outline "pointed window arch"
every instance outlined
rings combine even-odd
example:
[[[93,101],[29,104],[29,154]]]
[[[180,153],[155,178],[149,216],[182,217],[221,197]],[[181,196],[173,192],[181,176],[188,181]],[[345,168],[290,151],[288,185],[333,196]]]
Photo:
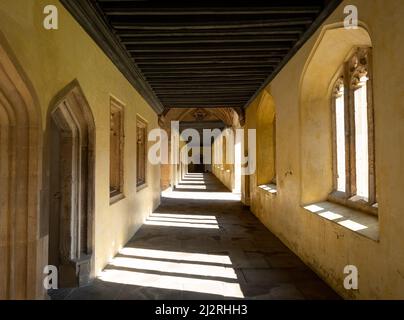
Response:
[[[330,198],[337,198],[364,204],[370,206],[377,207],[377,202],[375,176],[374,127],[374,118],[372,93],[371,48],[367,47],[358,47],[344,64],[342,68],[342,73],[338,78],[334,86],[332,101],[333,115],[333,135],[334,149],[333,156],[334,190]]]

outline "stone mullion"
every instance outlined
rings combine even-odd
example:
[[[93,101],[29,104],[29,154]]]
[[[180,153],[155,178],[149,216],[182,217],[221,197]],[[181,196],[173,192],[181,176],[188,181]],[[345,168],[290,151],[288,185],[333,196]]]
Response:
[[[338,191],[338,164],[337,157],[338,159],[337,140],[337,131],[336,104],[336,100],[338,97],[339,91],[339,87],[342,81],[343,86],[345,91],[345,86],[343,83],[343,75],[337,81],[335,85],[331,103],[331,110],[332,142],[332,156],[333,164],[332,168],[333,174],[333,192]],[[345,116],[345,109],[344,111],[344,118]],[[344,103],[344,109],[346,104]],[[344,130],[346,127],[344,125]]]
[[[367,52],[367,71],[368,71],[367,75],[368,79],[367,84],[367,99],[368,121],[368,137],[369,159],[369,203],[372,205],[377,203],[376,188],[375,160],[375,141],[374,118],[373,91],[373,80],[372,57],[372,53],[370,48]]]
[[[344,76],[344,96],[345,118],[345,129],[346,173],[346,197],[351,198],[356,192],[356,173],[355,150],[355,132],[354,109],[354,100],[353,91],[350,84],[351,75],[350,74],[350,66],[348,61],[345,65]]]

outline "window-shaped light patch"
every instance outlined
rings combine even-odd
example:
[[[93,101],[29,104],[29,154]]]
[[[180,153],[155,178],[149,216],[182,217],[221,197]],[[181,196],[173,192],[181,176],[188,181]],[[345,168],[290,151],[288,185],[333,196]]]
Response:
[[[317,213],[325,210],[324,209],[324,208],[314,204],[306,206],[304,208],[309,211],[313,213]]]
[[[355,222],[351,220],[345,220],[337,223],[353,231],[358,231],[363,230],[368,228],[368,227],[359,223]]]
[[[325,211],[327,212],[319,213],[319,217],[320,216],[327,219],[332,221],[337,220],[343,218],[343,216],[339,214],[329,211]]]
[[[261,185],[258,187],[268,192],[273,194],[277,194],[277,189],[275,185],[271,184],[267,184],[265,185]]]
[[[197,253],[189,252],[173,251],[153,249],[136,248],[130,247],[125,247],[120,250],[119,253],[124,255],[148,258],[154,258],[174,260],[183,261],[189,261],[198,262],[213,263],[220,264],[231,265],[232,263],[228,255],[213,254]]]
[[[203,293],[228,297],[239,298],[244,298],[235,270],[232,267],[232,263],[228,255],[210,254],[170,251],[127,247],[120,250],[120,255],[113,259],[105,270],[101,272],[99,279],[102,281],[131,285]]]

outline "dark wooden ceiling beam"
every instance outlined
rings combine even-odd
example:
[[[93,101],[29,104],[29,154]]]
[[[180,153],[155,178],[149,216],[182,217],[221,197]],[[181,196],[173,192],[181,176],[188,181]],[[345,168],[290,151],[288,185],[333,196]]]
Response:
[[[174,104],[174,103],[179,105],[184,104],[202,104],[206,105],[213,104],[229,104],[238,105],[242,104],[247,101],[248,101],[248,96],[244,96],[246,97],[240,97],[236,98],[228,97],[212,99],[209,99],[209,97],[200,97],[193,99],[182,99],[176,98],[178,99],[161,98],[162,103],[165,105],[170,104]]]
[[[241,108],[246,101],[244,98],[243,100],[231,101],[211,101],[205,100],[207,101],[202,102],[202,100],[196,101],[185,101],[181,102],[175,101],[162,101],[162,102],[164,106],[165,107],[169,106],[173,108],[182,107],[186,107],[186,106],[191,108],[202,107],[208,107],[212,106],[219,107],[219,106],[226,107],[236,107]]]
[[[285,56],[281,63],[270,73],[268,77],[265,81],[256,91],[242,108],[246,109],[260,93],[277,75],[290,60],[306,42],[312,36],[321,25],[332,13],[338,7],[342,0],[327,0],[324,2],[325,6],[322,11],[318,14],[313,22],[308,26],[306,31],[294,45],[291,49]]]
[[[179,78],[192,76],[207,77],[211,77],[215,75],[227,75],[232,76],[235,71],[229,70],[220,70],[214,71],[208,70],[204,71],[198,70],[194,70],[186,72],[182,71],[170,70],[165,72],[157,71],[153,71],[143,72],[146,78],[149,76],[163,75],[166,77],[170,76]],[[235,75],[243,75],[247,77],[257,75],[266,75],[265,70],[258,70],[260,71],[252,70],[237,70]]]
[[[166,75],[148,75],[147,78],[148,82],[152,83],[155,82],[179,82],[195,82],[202,81],[200,82],[215,81],[233,81],[231,80],[239,81],[248,80],[246,81],[253,80],[260,80],[265,79],[265,73],[259,74],[248,75],[235,73],[233,74],[226,74],[206,75],[206,77],[200,76],[199,75],[195,76],[187,74],[184,77],[178,76],[177,79],[172,79]]]
[[[248,90],[242,90],[238,91],[233,89],[234,90],[224,90],[220,92],[217,90],[211,89],[213,90],[207,90],[203,91],[199,90],[187,91],[180,90],[174,91],[158,91],[157,95],[158,94],[161,99],[168,98],[176,99],[179,98],[191,98],[198,99],[201,97],[212,97],[212,95],[215,95],[215,98],[244,97],[248,97],[257,89],[255,88]]]
[[[313,18],[290,18],[286,19],[274,19],[250,20],[228,21],[224,21],[220,20],[216,21],[201,21],[199,22],[191,20],[187,22],[172,21],[171,23],[158,21],[151,23],[149,20],[142,23],[133,19],[127,19],[127,21],[119,20],[112,20],[111,25],[118,30],[196,30],[213,30],[230,29],[253,28],[260,28],[286,26],[305,26],[309,25],[313,22]]]
[[[150,60],[136,59],[137,64],[139,67],[144,66],[150,66],[152,65],[157,66],[161,66],[172,65],[178,65],[182,66],[187,65],[224,65],[228,64],[237,65],[242,65],[273,64],[277,64],[282,60],[279,58],[267,58],[269,59],[261,58],[256,58],[232,59],[217,59],[213,60],[209,58],[207,59],[183,60],[179,59],[163,60]]]
[[[192,108],[200,108],[198,107],[211,109],[220,108],[241,108],[242,106],[242,104],[210,104],[206,105],[196,104],[188,104],[178,105],[166,104],[164,109],[177,108],[187,109]]]
[[[204,103],[205,102],[212,101],[215,102],[236,102],[241,103],[239,102],[248,100],[249,96],[250,95],[238,96],[220,96],[214,97],[207,95],[194,95],[196,96],[184,97],[167,97],[165,96],[161,97],[161,101],[166,102],[201,102],[202,99]]]
[[[184,71],[201,70],[233,70],[233,72],[236,68],[239,70],[243,70],[247,69],[252,70],[256,70],[261,71],[258,69],[262,68],[262,72],[268,69],[273,68],[277,65],[276,63],[256,64],[244,64],[240,65],[236,64],[228,64],[230,65],[222,64],[200,64],[194,63],[196,64],[178,65],[153,65],[143,64],[139,65],[143,73],[147,73],[150,71],[160,71],[163,73],[167,71],[179,71],[186,70]]]
[[[172,37],[168,38],[156,37],[144,38],[140,39],[135,37],[120,37],[121,41],[124,45],[146,45],[151,44],[162,45],[169,44],[167,45],[178,44],[202,44],[217,43],[221,44],[228,43],[258,43],[265,42],[263,43],[280,42],[294,42],[298,40],[298,36],[294,35],[281,35],[263,36],[259,35],[253,37],[251,36],[238,36],[228,35],[226,36],[195,37]]]
[[[206,44],[205,46],[167,46],[169,45],[162,46],[150,45],[136,46],[130,45],[126,46],[129,53],[134,53],[135,55],[141,53],[148,52],[164,54],[172,52],[183,53],[192,53],[199,52],[197,53],[210,52],[220,53],[227,52],[241,52],[245,53],[262,51],[263,52],[268,52],[268,50],[275,51],[285,51],[290,49],[292,47],[285,44],[281,45],[265,44],[257,45],[245,44],[237,46],[237,45],[220,46],[218,45],[210,45]]]
[[[231,2],[220,0],[188,1],[171,0],[169,4],[165,1],[122,0],[118,1],[104,0],[61,0],[79,22],[133,85],[145,98],[159,114],[163,107],[238,107],[247,106],[249,101],[266,85],[337,6],[342,0],[272,0],[265,3],[259,0],[235,0]]]
[[[179,15],[183,16],[206,15],[212,16],[213,15],[251,15],[274,14],[278,14],[282,15],[287,14],[316,14],[321,10],[321,6],[273,6],[251,7],[192,7],[188,8],[184,7],[179,8],[173,7],[157,7],[159,8],[151,7],[140,7],[136,4],[131,6],[125,5],[123,7],[121,3],[114,4],[103,5],[103,11],[109,16],[166,16]]]
[[[209,99],[209,96],[204,96],[200,95],[193,99],[191,98],[187,99],[183,98],[172,98],[162,97],[161,100],[165,106],[165,104],[172,104],[174,103],[179,104],[183,103],[184,104],[188,104],[193,103],[191,104],[202,103],[208,103],[217,104],[221,103],[232,104],[240,104],[244,102],[248,101],[249,95],[248,95],[241,97],[218,97],[214,99]]]
[[[205,93],[209,94],[210,93],[214,93],[218,95],[216,96],[228,96],[235,95],[233,96],[241,95],[245,96],[247,94],[245,93],[250,93],[256,89],[256,87],[254,88],[247,88],[249,87],[237,90],[236,88],[223,88],[219,89],[213,88],[199,89],[201,88],[191,89],[185,89],[181,88],[177,89],[163,89],[155,90],[159,95],[160,96],[180,96],[191,95],[195,93],[201,93],[201,94]]]
[[[188,91],[197,90],[213,90],[217,91],[222,90],[230,90],[247,91],[256,89],[256,87],[261,83],[257,82],[259,83],[247,84],[249,83],[243,84],[241,84],[237,85],[224,83],[225,84],[220,84],[204,85],[196,84],[193,86],[181,86],[181,85],[177,87],[173,86],[163,86],[153,85],[154,89],[155,92],[168,91],[176,92],[182,90],[190,90]]]
[[[193,89],[193,88],[198,89],[202,89],[206,88],[206,89],[215,87],[215,83],[214,85],[213,83],[211,87],[204,85],[200,86],[202,85],[195,84],[195,86],[194,87],[188,86],[188,87],[181,85],[177,87],[173,86],[169,87],[155,87],[154,90],[156,91],[165,89],[170,90]],[[217,87],[226,89],[227,88],[234,88],[235,91],[239,88],[252,88],[255,87],[256,89],[258,84],[259,86],[259,81],[258,83],[250,84],[243,84],[237,85],[225,83],[220,85],[218,84],[216,85]]]
[[[176,108],[188,108],[186,109],[193,108],[242,108],[243,103],[237,103],[233,102],[229,103],[223,103],[217,102],[219,103],[209,103],[205,104],[197,103],[192,103],[176,104],[168,103],[164,104],[165,109]]]
[[[240,29],[216,30],[199,32],[194,30],[183,30],[179,31],[167,30],[135,30],[137,31],[121,29],[116,30],[116,34],[121,37],[129,36],[134,38],[157,37],[167,38],[172,37],[200,37],[225,36],[229,35],[238,36],[254,36],[259,35],[263,36],[282,35],[300,35],[304,32],[305,28],[301,26],[283,26],[279,27],[257,28]]]
[[[263,80],[260,80],[253,81],[240,81],[236,82],[226,81],[219,81],[215,80],[210,82],[198,81],[194,81],[190,83],[181,80],[176,82],[173,81],[169,82],[151,82],[151,84],[155,90],[162,89],[171,89],[180,88],[178,89],[187,88],[208,88],[217,87],[219,88],[224,87],[228,87],[241,88],[246,87],[250,88],[261,84]]]
[[[222,90],[232,90],[245,91],[253,89],[251,88],[256,88],[257,83],[252,83],[254,84],[243,84],[235,85],[223,84],[211,85],[213,84],[207,85],[209,84],[201,85],[195,84],[192,86],[180,85],[176,86],[172,85],[170,86],[164,85],[153,85],[154,91],[158,91],[160,92],[166,90],[172,91],[174,92],[182,90],[213,90],[217,91]]]
[[[165,53],[164,55],[153,53],[139,53],[133,57],[135,61],[139,61],[156,60],[161,61],[178,59],[181,60],[188,60],[188,61],[212,59],[242,59],[265,58],[269,59],[274,58],[281,59],[286,53],[286,49],[285,51],[277,50],[278,51],[264,52],[245,52],[247,53],[239,52],[208,52],[186,53],[188,54],[180,53]]]
[[[257,83],[262,81],[266,77],[259,76],[251,77],[253,78],[247,77],[237,77],[232,78],[224,77],[217,76],[212,78],[188,78],[180,79],[182,78],[174,79],[163,77],[149,77],[148,82],[154,86],[163,85],[171,86],[176,85],[184,85],[193,86],[199,84],[203,85],[224,83],[231,84],[242,84]]]
[[[190,79],[194,78],[195,79],[206,78],[213,79],[216,77],[222,77],[235,78],[239,77],[250,78],[258,76],[261,77],[265,77],[266,73],[261,71],[257,72],[257,71],[251,72],[253,71],[233,71],[237,73],[233,73],[232,71],[212,71],[206,72],[208,71],[196,72],[197,71],[176,73],[175,71],[171,71],[173,72],[163,74],[158,72],[152,72],[144,73],[144,76],[148,79],[155,77],[160,77],[164,76],[165,78],[169,78],[173,77],[179,80],[184,79]]]
[[[249,90],[256,87],[259,82],[254,82],[252,83],[230,84],[216,83],[194,84],[190,85],[182,84],[177,85],[170,84],[172,85],[166,84],[153,84],[154,91],[171,90],[175,92],[175,90],[218,90],[216,91],[229,89],[236,90]]]
[[[242,106],[243,104],[246,100],[245,99],[241,100],[233,100],[221,101],[217,101],[202,99],[203,100],[185,101],[168,101],[162,100],[163,105],[165,106],[169,105],[174,107],[177,106],[179,107],[184,106],[191,106],[189,105],[198,106],[196,105],[203,106],[208,106],[217,105],[215,106],[224,105],[236,107]]]
[[[163,101],[171,100],[174,100],[178,101],[185,100],[199,101],[201,98],[215,101],[222,100],[230,100],[228,99],[237,100],[247,98],[248,100],[249,96],[250,95],[239,93],[239,94],[232,92],[233,93],[230,92],[226,93],[222,93],[215,96],[209,95],[209,93],[199,94],[198,95],[192,94],[184,94],[178,93],[175,95],[166,94],[166,95],[162,94],[159,98]]]

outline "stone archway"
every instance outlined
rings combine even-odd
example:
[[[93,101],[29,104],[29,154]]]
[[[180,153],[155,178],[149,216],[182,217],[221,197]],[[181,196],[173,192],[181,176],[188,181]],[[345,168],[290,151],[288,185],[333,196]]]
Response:
[[[33,299],[42,295],[39,285],[40,269],[38,255],[40,251],[39,224],[39,191],[40,187],[39,170],[41,158],[40,153],[40,139],[41,125],[40,112],[32,89],[15,60],[4,40],[0,36],[0,184],[1,188],[0,199],[0,299]]]
[[[164,113],[159,118],[159,126],[167,132],[169,146],[169,150],[171,150],[171,139],[170,141],[171,133],[171,121],[188,122],[188,123],[197,122],[202,123],[205,121],[220,121],[227,127],[235,129],[244,127],[244,109],[238,108],[222,107],[224,108],[174,108],[166,109]],[[163,190],[171,186],[175,186],[182,175],[182,169],[180,165],[161,164],[161,189]],[[202,166],[199,168],[195,168],[198,171],[206,171]],[[178,145],[175,148],[178,152],[182,146]],[[204,115],[201,119],[198,115],[200,112]],[[236,189],[238,193],[240,188],[237,183]],[[202,130],[199,124],[199,130],[202,137]],[[213,167],[209,166],[209,171],[211,171]],[[239,151],[241,158],[241,148]],[[190,168],[192,172],[194,168]],[[241,183],[241,177],[240,179],[240,185]]]
[[[266,89],[262,92],[257,111],[257,122],[256,127],[257,144],[256,157],[257,161],[256,176],[256,180],[255,185],[257,186],[265,184],[276,183],[276,167],[275,162],[276,145],[275,138],[276,140],[275,122],[276,120],[275,115],[276,109],[275,102],[271,94]]]
[[[340,23],[326,26],[325,25],[306,62],[300,81],[300,117],[300,138],[301,154],[305,155],[301,159],[301,168],[303,168],[301,179],[301,202],[305,204],[319,201],[327,198],[333,188],[333,138],[331,98],[333,89],[342,65],[357,47],[372,47],[372,40],[368,31],[360,21],[357,29],[347,29]],[[318,173],[318,168],[324,168],[320,176]]]
[[[92,276],[93,261],[94,195],[94,164],[95,128],[94,120],[89,106],[77,82],[74,82],[63,91],[62,98],[57,101],[50,114],[49,133],[50,158],[49,168],[49,264],[58,267],[59,287],[74,287],[83,285],[88,283]]]

